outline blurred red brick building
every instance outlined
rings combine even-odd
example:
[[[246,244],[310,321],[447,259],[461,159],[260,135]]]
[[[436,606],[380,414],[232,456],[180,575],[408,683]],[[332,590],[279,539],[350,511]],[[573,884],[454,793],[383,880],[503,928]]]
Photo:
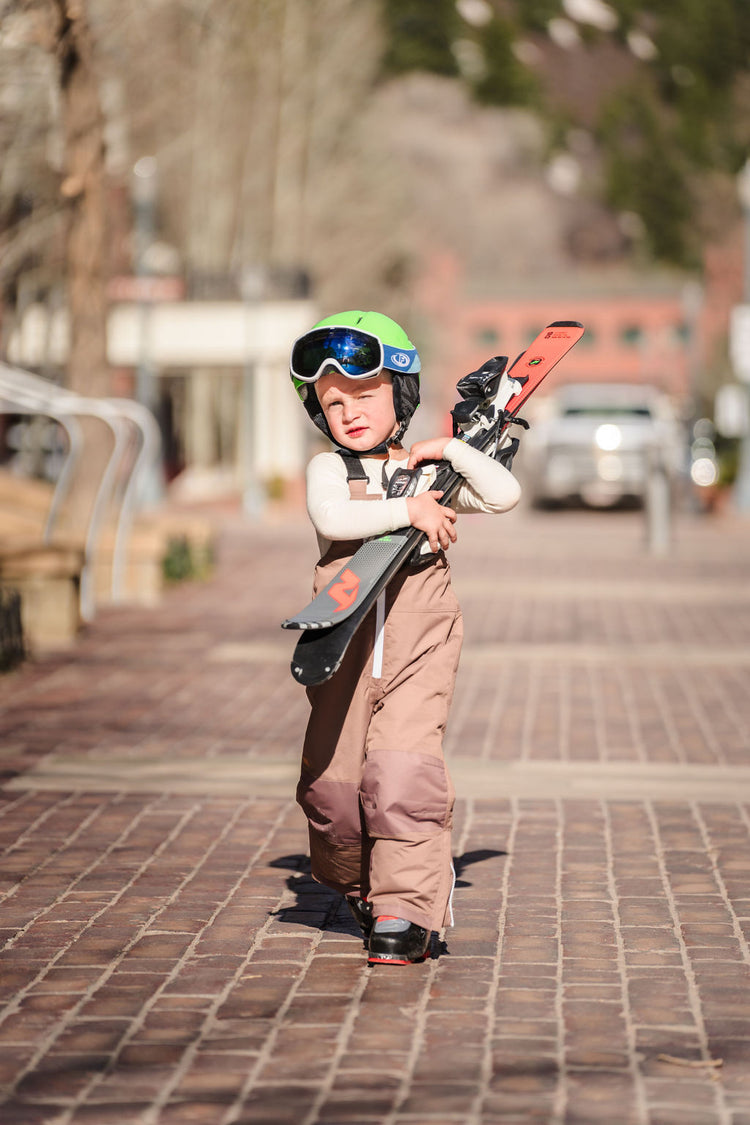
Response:
[[[490,300],[469,295],[457,261],[448,254],[436,256],[419,286],[419,309],[429,325],[429,342],[425,350],[431,385],[435,387],[442,404],[453,404],[456,379],[493,355],[502,354],[515,358],[547,323],[556,320],[578,320],[587,330],[580,344],[555,374],[554,385],[570,382],[626,382],[651,384],[678,400],[706,397],[706,372],[712,372],[707,384],[730,380],[729,370],[722,377],[730,310],[742,297],[741,247],[735,238],[722,247],[715,247],[707,254],[703,285],[678,278],[604,279],[584,282],[574,276],[567,282],[551,281],[548,292],[540,281],[528,295],[520,288]]]

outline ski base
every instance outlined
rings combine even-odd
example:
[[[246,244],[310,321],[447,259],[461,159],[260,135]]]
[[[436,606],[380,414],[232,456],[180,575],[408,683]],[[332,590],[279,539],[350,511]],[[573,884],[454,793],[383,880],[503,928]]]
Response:
[[[320,628],[305,630],[296,645],[291,665],[292,674],[295,680],[303,686],[308,687],[326,681],[339,669],[344,653],[341,648],[341,638],[332,637],[342,626],[330,628]]]

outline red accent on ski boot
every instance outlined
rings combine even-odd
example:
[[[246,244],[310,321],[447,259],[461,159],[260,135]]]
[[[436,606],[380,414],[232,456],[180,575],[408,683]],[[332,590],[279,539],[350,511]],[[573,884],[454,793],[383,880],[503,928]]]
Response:
[[[378,916],[370,934],[368,964],[406,965],[424,960],[428,952],[431,932],[419,926],[391,916]],[[403,923],[398,928],[387,923]]]

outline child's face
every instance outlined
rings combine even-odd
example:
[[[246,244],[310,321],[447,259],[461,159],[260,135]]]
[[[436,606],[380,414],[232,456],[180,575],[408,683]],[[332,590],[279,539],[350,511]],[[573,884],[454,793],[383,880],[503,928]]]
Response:
[[[317,396],[334,440],[340,445],[355,452],[363,452],[376,446],[390,438],[397,430],[397,421],[394,408],[391,376],[384,373],[366,380],[352,380],[335,371],[320,377],[315,386]]]

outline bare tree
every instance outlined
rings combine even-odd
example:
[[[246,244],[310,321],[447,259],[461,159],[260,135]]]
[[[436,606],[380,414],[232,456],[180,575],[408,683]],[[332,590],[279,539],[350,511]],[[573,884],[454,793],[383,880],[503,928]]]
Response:
[[[46,148],[56,127],[59,131],[62,152],[59,182],[59,207],[50,199],[44,209],[49,220],[64,217],[64,265],[71,338],[68,366],[69,386],[85,394],[103,394],[108,390],[106,359],[106,208],[104,154],[104,129],[95,64],[95,49],[84,0],[23,0],[5,5],[2,17],[14,20],[16,49],[25,48],[25,58],[31,59],[42,49],[55,60],[54,83],[48,92],[57,104],[58,118],[47,120]],[[15,249],[22,259],[27,245],[34,245],[35,237],[27,232]]]
[[[15,50],[5,29],[15,22],[15,43],[22,43],[15,111],[4,118],[1,101],[7,90],[7,69],[0,65],[0,142],[14,157],[0,164],[0,279],[19,276],[39,293],[64,276],[72,325],[70,384],[86,391],[105,390],[105,287],[108,258],[108,204],[128,205],[130,170],[141,155],[157,157],[159,186],[157,236],[176,247],[195,296],[208,291],[206,283],[218,282],[223,297],[238,292],[243,275],[309,279],[322,306],[380,304],[393,311],[409,279],[398,270],[410,253],[398,164],[378,123],[375,89],[382,43],[379,0],[146,0],[135,7],[115,0],[0,0],[0,64]],[[105,138],[116,136],[119,164],[105,162]],[[19,215],[14,200],[31,184],[29,214]],[[116,194],[105,187],[107,168]],[[30,84],[28,64],[39,73]]]
[[[103,394],[108,390],[106,351],[106,229],[104,120],[102,115],[95,64],[95,51],[84,0],[50,0],[50,24],[53,31],[53,48],[59,64],[65,159],[65,177],[61,185],[61,193],[68,203],[67,262],[67,289],[71,331],[68,371],[70,387],[86,394]]]

